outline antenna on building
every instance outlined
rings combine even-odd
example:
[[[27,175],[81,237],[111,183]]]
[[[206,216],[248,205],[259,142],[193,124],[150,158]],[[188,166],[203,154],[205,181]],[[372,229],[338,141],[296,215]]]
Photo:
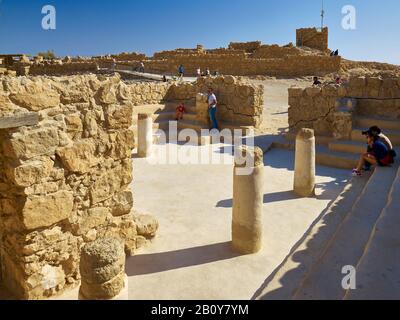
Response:
[[[322,0],[322,4],[321,15],[321,31],[323,30],[324,26],[324,18],[325,14],[324,5],[324,0]]]

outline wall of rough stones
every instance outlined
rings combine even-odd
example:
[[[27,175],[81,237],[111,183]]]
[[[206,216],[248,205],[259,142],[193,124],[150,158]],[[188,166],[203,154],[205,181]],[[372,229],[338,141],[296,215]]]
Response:
[[[7,116],[30,112],[38,113],[39,124],[0,130],[0,258],[1,280],[17,298],[34,299],[51,296],[77,284],[80,280],[79,267],[80,250],[84,244],[106,236],[116,236],[124,240],[127,253],[132,253],[154,235],[154,228],[143,227],[143,216],[132,215],[133,197],[130,187],[133,178],[131,154],[134,144],[133,114],[135,109],[145,105],[192,99],[196,99],[196,93],[207,91],[208,87],[214,88],[219,100],[219,116],[221,120],[256,126],[260,123],[263,106],[263,87],[252,85],[243,80],[229,76],[204,78],[195,83],[151,83],[147,82],[126,84],[117,76],[108,77],[100,75],[81,75],[64,77],[3,77],[0,89],[0,116]]]
[[[262,121],[262,116],[264,105],[264,89],[262,85],[257,86],[237,77],[229,76],[221,76],[217,77],[202,78],[197,81],[196,88],[197,93],[206,93],[209,87],[213,88],[218,100],[217,116],[219,120],[227,123],[244,126],[251,126],[258,128]]]
[[[97,71],[99,65],[94,62],[71,62],[67,63],[57,64],[52,64],[40,63],[31,65],[29,69],[29,75],[47,75],[51,76],[55,75],[56,76],[77,74],[82,73],[93,73]]]
[[[299,48],[303,46],[316,49],[323,51],[328,51],[328,28],[326,27],[321,30],[316,28],[304,28],[296,30],[296,44]]]
[[[79,279],[79,249],[86,243],[104,236],[117,236],[124,240],[127,253],[132,253],[146,242],[146,228],[139,228],[132,211],[133,197],[130,187],[132,180],[132,154],[134,135],[131,125],[134,105],[149,101],[160,101],[168,89],[163,85],[159,87],[146,83],[129,86],[121,82],[119,76],[110,77],[87,75],[60,78],[38,77],[3,78],[0,93],[1,116],[28,112],[38,112],[40,122],[34,126],[0,130],[0,260],[2,280],[6,286],[17,298],[34,299],[50,296],[78,283]]]
[[[261,47],[261,41],[254,41],[252,42],[231,42],[229,45],[229,49],[238,50],[242,50],[248,53],[253,53],[253,52]]]
[[[350,79],[348,83],[341,85],[328,85],[321,87],[312,87],[304,89],[300,88],[289,88],[289,125],[292,130],[296,131],[305,127],[315,129],[315,135],[333,137],[340,139],[345,139],[349,138],[351,127],[352,116],[353,112],[368,116],[380,116],[400,119],[400,78],[364,77],[355,77]],[[356,99],[357,105],[356,110],[341,110],[337,108],[342,106],[337,101],[342,98],[349,98]],[[347,128],[344,133],[344,128]]]
[[[241,76],[263,75],[276,76],[301,76],[324,75],[340,71],[341,57],[317,56],[312,55],[306,56],[287,56],[282,58],[264,59],[249,58],[239,54],[224,55],[208,54],[203,56],[195,55],[182,55],[170,59],[160,60],[149,60],[145,61],[146,70],[158,73],[169,73],[176,74],[180,64],[183,64],[188,75],[195,75],[198,67],[204,70],[208,67],[212,72],[217,71],[222,74]]]
[[[292,45],[281,47],[283,46],[273,45],[263,45],[254,52],[252,56],[254,58],[262,58],[269,59],[274,58],[278,59],[283,57],[284,56],[288,56],[292,55],[297,56],[301,55],[301,49],[298,48]]]

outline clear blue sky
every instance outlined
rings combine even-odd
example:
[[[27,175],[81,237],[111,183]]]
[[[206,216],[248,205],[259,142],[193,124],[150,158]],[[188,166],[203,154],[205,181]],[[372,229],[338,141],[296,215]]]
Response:
[[[267,44],[285,44],[295,41],[295,29],[301,27],[320,26],[320,16],[321,0],[117,0],[0,0],[0,53],[28,53],[33,54],[52,48],[58,56],[71,55],[92,55],[130,51],[136,51],[151,54],[157,51],[182,47],[187,48],[202,44],[207,48],[224,47],[231,41],[246,41],[259,40]],[[400,64],[400,0],[325,0],[326,12],[325,22],[330,29],[330,39],[329,44],[331,49],[339,48],[344,57],[357,60],[380,61]],[[57,12],[57,29],[53,31],[46,31],[41,28],[41,7],[47,4],[55,5]],[[357,30],[347,31],[341,28],[342,6],[352,4],[357,10]]]

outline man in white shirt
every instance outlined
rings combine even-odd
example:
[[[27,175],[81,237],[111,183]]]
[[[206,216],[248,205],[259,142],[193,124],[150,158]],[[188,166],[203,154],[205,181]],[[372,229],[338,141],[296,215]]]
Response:
[[[214,93],[212,88],[209,88],[208,91],[208,108],[211,121],[212,125],[212,129],[216,129],[219,130],[218,123],[216,118],[217,106],[217,99],[215,94]]]

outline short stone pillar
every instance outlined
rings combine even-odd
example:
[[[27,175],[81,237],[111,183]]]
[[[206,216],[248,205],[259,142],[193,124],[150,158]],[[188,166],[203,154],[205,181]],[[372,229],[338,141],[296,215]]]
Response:
[[[294,192],[298,195],[304,197],[310,197],[315,195],[315,176],[316,172],[315,165],[315,141],[314,130],[310,129],[301,129],[298,134],[296,138],[295,166],[294,181]]]
[[[151,154],[153,142],[153,121],[151,115],[147,114],[139,114],[138,117],[138,156],[142,158],[145,158],[150,156]]]
[[[125,258],[124,244],[119,240],[115,238],[104,238],[95,241],[84,246],[81,253],[80,267],[81,279],[81,285],[79,295],[79,300],[110,300],[118,299],[125,295],[127,300],[127,277],[125,273]]]
[[[243,156],[239,158],[235,155],[235,161],[233,181],[233,206],[232,229],[232,243],[234,250],[242,254],[251,254],[256,253],[261,250],[262,246],[263,236],[262,216],[263,212],[263,179],[264,166],[263,159],[263,153],[261,149],[257,147],[254,148],[242,147],[237,151]],[[250,160],[250,163],[239,163],[240,159],[245,159]]]

